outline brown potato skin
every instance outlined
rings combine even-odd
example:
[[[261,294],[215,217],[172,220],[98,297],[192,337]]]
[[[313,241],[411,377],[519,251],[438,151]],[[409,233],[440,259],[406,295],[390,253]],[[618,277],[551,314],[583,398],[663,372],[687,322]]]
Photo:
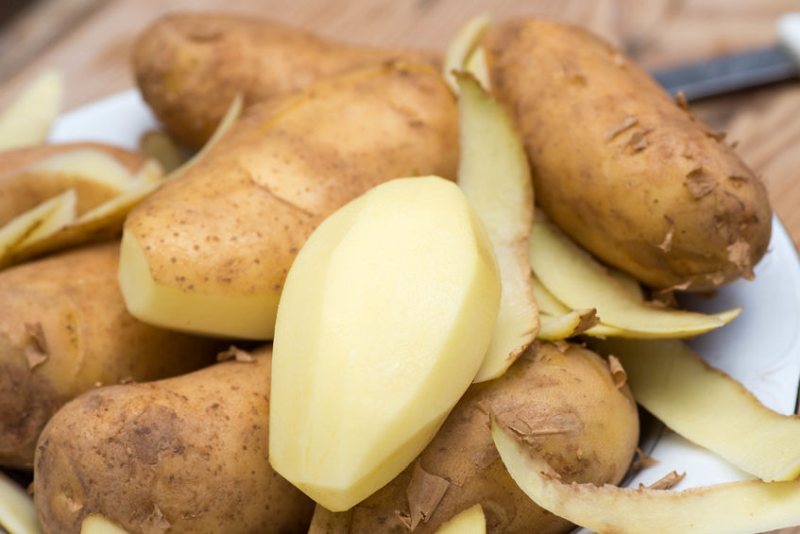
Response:
[[[177,378],[144,384],[113,386],[91,391],[63,407],[46,427],[38,444],[34,476],[35,504],[45,533],[79,533],[82,519],[92,513],[102,514],[132,533],[171,532],[216,533],[306,533],[314,503],[270,468],[268,461],[268,425],[271,348],[258,350],[254,363],[227,362]]]
[[[200,148],[212,133],[237,93],[243,94],[245,106],[301,89],[317,79],[354,69],[401,58],[436,63],[432,55],[418,52],[352,46],[328,41],[312,34],[258,18],[214,13],[178,13],[161,17],[141,34],[134,47],[133,66],[137,83],[145,100],[176,140],[191,148]]]
[[[153,380],[191,371],[211,362],[221,342],[161,330],[141,323],[127,313],[116,280],[119,243],[114,242],[80,249],[6,270],[0,273],[0,465],[21,468],[32,468],[36,441],[45,424],[61,405],[99,383],[114,384],[127,379],[139,381]],[[46,346],[47,360],[31,369],[25,353],[37,346],[29,328],[40,324]]]
[[[61,153],[82,149],[92,149],[107,153],[132,172],[136,172],[146,161],[141,154],[113,146],[99,143],[81,142],[29,147],[0,152],[0,228],[18,215],[75,186],[74,180],[70,182],[66,177],[49,177],[43,180],[41,175],[21,172],[28,166]],[[79,215],[88,208],[112,197],[116,192],[101,186],[83,187],[77,186],[78,198],[77,211]]]
[[[394,64],[360,70],[313,84],[307,90],[285,99],[251,107],[204,157],[173,182],[168,183],[132,211],[125,224],[125,232],[135,235],[145,252],[152,277],[159,284],[209,295],[248,296],[269,295],[277,303],[288,269],[309,234],[333,211],[379,184],[394,178],[432,174],[454,179],[458,162],[457,111],[454,98],[437,71],[425,65]]]
[[[727,144],[673,101],[645,72],[608,43],[579,28],[545,20],[519,19],[492,26],[482,42],[486,54],[493,92],[512,113],[521,132],[532,167],[537,202],[560,227],[597,257],[654,287],[706,291],[750,273],[767,249],[771,228],[771,211],[763,184]],[[621,131],[627,120],[637,122]]]
[[[446,479],[451,484],[427,521],[413,528],[414,534],[434,533],[444,522],[478,502],[483,506],[489,534],[565,533],[573,527],[570,523],[538,507],[519,489],[502,464],[491,437],[490,413],[502,424],[511,426],[524,436],[529,428],[532,432],[524,438],[531,448],[542,454],[566,482],[620,483],[628,468],[638,442],[639,426],[637,409],[627,386],[617,390],[606,362],[595,353],[576,345],[540,343],[527,352],[501,378],[471,386],[452,412],[434,439],[418,458],[419,465],[429,473]],[[416,462],[386,486],[348,512],[334,514],[318,506],[308,534],[405,534],[410,531],[402,516],[410,514],[407,492]],[[561,429],[565,432],[535,435],[537,430]]]

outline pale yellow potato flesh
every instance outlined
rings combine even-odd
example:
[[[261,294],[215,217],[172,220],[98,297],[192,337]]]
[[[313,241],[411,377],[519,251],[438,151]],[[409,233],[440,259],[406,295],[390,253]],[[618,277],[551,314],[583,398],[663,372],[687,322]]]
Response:
[[[528,257],[528,244],[533,218],[534,194],[526,154],[509,116],[480,86],[476,80],[468,75],[459,74],[460,145],[461,153],[458,184],[478,214],[489,236],[500,272],[502,291],[500,307],[491,343],[474,382],[481,382],[493,379],[503,374],[535,338],[539,328],[538,311],[531,284],[531,269]]]
[[[312,233],[290,269],[278,311],[274,347],[270,425],[270,461],[275,470],[331,512],[347,510],[393,479],[423,450],[476,375],[491,338],[500,301],[500,280],[490,243],[478,218],[457,185],[437,177],[396,179],[376,187],[331,215]]]
[[[16,483],[0,473],[0,531],[4,531],[10,534],[38,534],[42,531],[39,526],[32,498]]]
[[[76,212],[77,196],[74,190],[69,190],[57,198],[62,199],[56,202],[56,207],[47,218],[43,219],[23,240],[16,245],[15,249],[21,249],[36,241],[47,237],[66,227],[76,219]]]
[[[755,480],[728,483],[679,491],[623,488],[607,485],[601,487],[590,484],[566,484],[558,480],[558,476],[543,458],[529,455],[511,433],[494,422],[492,429],[493,439],[504,465],[519,487],[538,505],[580,526],[599,532],[612,532],[620,534],[639,534],[649,532],[664,534],[747,534],[800,525],[800,481],[780,482],[766,482]]]
[[[60,109],[63,91],[63,76],[58,71],[47,71],[34,80],[0,115],[0,151],[42,144],[46,141],[47,137]]]
[[[572,309],[595,308],[602,324],[619,329],[615,336],[632,338],[683,338],[698,335],[723,326],[736,318],[742,309],[738,308],[714,314],[702,314],[653,306],[635,297],[632,287],[627,287],[588,254],[570,240],[539,211],[535,216],[530,239],[529,257],[532,269],[544,286],[560,301]]]
[[[596,322],[596,310],[592,309],[576,310],[570,311],[562,315],[555,316],[547,314],[540,314],[540,328],[537,338],[549,341],[563,340],[586,332],[592,328]]]
[[[157,283],[153,278],[143,249],[136,235],[124,229],[120,251],[119,283],[128,311],[135,317],[147,317],[149,324],[168,325],[172,329],[183,331],[195,331],[198,325],[206,324],[209,320],[209,309],[216,310],[213,316],[214,330],[226,332],[227,337],[252,338],[252,332],[263,330],[265,319],[271,316],[278,305],[278,296],[267,298],[263,296],[215,295],[184,291],[180,288]]]
[[[470,20],[463,26],[459,30],[449,44],[445,54],[443,69],[444,76],[453,91],[457,93],[460,91],[459,83],[454,73],[465,70],[468,60],[477,48],[480,41],[491,23],[491,18],[487,15],[480,15]],[[477,78],[482,82],[488,78],[488,70],[485,78]]]
[[[627,373],[628,381],[637,401],[670,428],[685,438],[712,451],[741,469],[766,481],[784,481],[796,479],[800,474],[800,417],[779,414],[766,407],[739,383],[720,371],[712,368],[682,342],[674,340],[642,341],[629,340],[606,340],[592,343],[603,351],[618,357]]]
[[[0,267],[8,262],[9,256],[20,243],[40,226],[45,225],[49,226],[48,220],[54,218],[56,225],[71,213],[73,220],[76,201],[76,196],[74,190],[69,190],[57,196],[18,216],[0,229]]]
[[[444,524],[436,531],[436,534],[486,534],[486,519],[480,504],[476,504],[460,513]]]
[[[82,521],[80,534],[127,534],[127,531],[104,516],[100,514],[91,514]]]

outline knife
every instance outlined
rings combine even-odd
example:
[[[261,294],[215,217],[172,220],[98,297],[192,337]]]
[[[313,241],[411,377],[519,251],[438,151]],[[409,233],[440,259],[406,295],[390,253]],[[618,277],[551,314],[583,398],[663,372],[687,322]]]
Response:
[[[673,68],[659,70],[652,73],[653,77],[673,95],[682,92],[687,100],[691,101],[784,81],[800,78],[800,13],[789,13],[779,18],[777,25],[777,32],[779,44],[775,46],[722,56],[710,60]]]

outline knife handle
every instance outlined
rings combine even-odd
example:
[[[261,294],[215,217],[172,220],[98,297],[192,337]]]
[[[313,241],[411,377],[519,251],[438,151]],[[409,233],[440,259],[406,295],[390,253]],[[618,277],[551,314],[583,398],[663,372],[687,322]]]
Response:
[[[777,24],[777,33],[781,44],[796,62],[800,66],[800,13],[789,13],[780,17]]]

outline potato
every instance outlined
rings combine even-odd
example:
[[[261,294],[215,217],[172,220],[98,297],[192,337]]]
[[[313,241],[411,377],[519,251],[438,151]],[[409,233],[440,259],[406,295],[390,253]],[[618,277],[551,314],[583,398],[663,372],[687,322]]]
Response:
[[[27,468],[32,466],[36,440],[43,426],[59,406],[98,383],[113,384],[128,379],[140,381],[156,379],[190,371],[210,362],[219,347],[216,342],[157,329],[136,321],[126,311],[116,281],[118,241],[82,249],[0,272],[0,437],[0,465]]]
[[[300,89],[321,78],[354,69],[401,58],[434,63],[433,56],[415,52],[351,46],[328,41],[305,32],[249,16],[226,15],[215,13],[179,13],[162,17],[141,34],[134,48],[133,63],[136,80],[145,100],[175,139],[191,148],[200,148],[209,137],[235,95],[242,92],[246,106]]]
[[[310,237],[290,269],[276,324],[271,414],[270,462],[277,471],[327,509],[338,511],[348,509],[393,479],[423,450],[477,374],[495,329],[501,293],[499,274],[488,235],[465,196],[455,184],[434,176],[393,180],[375,188],[331,215]]]
[[[179,330],[250,339],[272,339],[279,296],[290,265],[311,231],[330,213],[377,184],[402,176],[432,174],[454,179],[458,160],[457,111],[453,96],[436,70],[424,65],[394,64],[360,70],[316,83],[307,90],[282,101],[250,108],[204,157],[137,207],[126,220],[122,246],[120,280],[126,303],[132,314],[145,322]]]
[[[517,19],[491,27],[482,41],[494,95],[513,112],[532,164],[537,203],[569,235],[602,260],[655,287],[707,291],[741,276],[750,277],[754,266],[766,251],[771,229],[771,213],[764,186],[720,136],[692,117],[642,70],[607,43],[581,29],[545,20]]]
[[[113,386],[90,391],[63,407],[47,425],[38,444],[34,477],[35,504],[45,532],[62,534],[79,533],[83,518],[99,513],[129,532],[184,532],[203,533],[246,532],[305,533],[314,504],[271,469],[267,459],[269,394],[271,350],[261,349],[250,363],[228,362],[176,378],[151,383]]]
[[[484,508],[488,533],[516,534],[568,532],[571,528],[568,522],[539,508],[519,489],[504,467],[495,449],[490,430],[490,417],[514,431],[525,443],[526,448],[545,457],[566,482],[619,483],[627,470],[637,444],[639,426],[636,406],[626,386],[617,387],[605,361],[592,352],[575,345],[536,343],[502,377],[485,383],[473,384],[449,416],[438,434],[414,463],[389,484],[348,512],[333,515],[318,509],[310,530],[316,534],[400,534],[413,530],[414,534],[432,533],[453,516],[478,503]]]
[[[14,217],[71,188],[75,189],[78,196],[78,214],[83,212],[118,193],[117,178],[122,172],[132,175],[146,162],[139,154],[108,145],[97,143],[69,143],[17,149],[0,153],[0,227],[11,221]],[[114,173],[114,179],[110,179],[104,184],[100,180],[82,179],[75,174],[68,175],[54,170],[59,166],[70,165],[75,169],[79,168],[75,156],[87,158],[91,160],[95,160],[104,156],[109,158],[102,170],[106,174]]]

